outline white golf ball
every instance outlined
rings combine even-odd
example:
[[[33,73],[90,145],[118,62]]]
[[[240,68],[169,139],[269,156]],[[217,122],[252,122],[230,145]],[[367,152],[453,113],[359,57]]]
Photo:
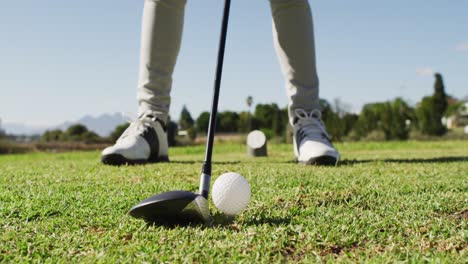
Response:
[[[213,186],[212,192],[212,196],[215,206],[225,214],[229,216],[233,216],[237,215],[245,209],[248,204],[250,200],[251,194],[250,185],[244,177],[237,173],[232,172],[228,172],[218,177]]]

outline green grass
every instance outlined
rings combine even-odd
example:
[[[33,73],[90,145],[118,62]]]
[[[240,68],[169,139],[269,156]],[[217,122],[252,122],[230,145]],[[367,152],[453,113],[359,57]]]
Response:
[[[247,209],[233,223],[219,224],[214,227],[167,227],[149,226],[126,215],[129,209],[141,200],[157,193],[177,189],[197,191],[204,146],[171,149],[170,154],[173,163],[142,166],[112,167],[100,165],[98,152],[81,152],[61,154],[48,154],[40,153],[0,156],[0,262],[37,262],[64,263],[73,262],[130,263],[153,262],[215,262],[219,263],[256,262],[268,263],[283,262],[369,261],[374,262],[427,262],[466,263],[468,204],[468,141],[349,143],[338,145],[344,160],[340,167],[323,167],[303,166],[294,164],[291,145],[269,145],[269,158],[246,158],[244,146],[237,144],[219,144],[215,146],[213,173],[214,177],[228,171],[237,171],[249,179],[252,189],[252,199]],[[218,213],[211,203],[212,213]]]

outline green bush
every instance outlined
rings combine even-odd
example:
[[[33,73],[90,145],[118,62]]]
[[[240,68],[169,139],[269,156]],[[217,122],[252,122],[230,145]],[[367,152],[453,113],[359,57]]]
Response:
[[[277,104],[273,103],[271,104],[258,104],[255,109],[254,118],[250,121],[253,121],[251,129],[264,129],[271,130],[273,134],[272,135],[282,136],[288,122],[288,117],[287,108],[280,109]]]
[[[200,114],[200,115],[197,119],[195,123],[197,130],[201,132],[204,131],[208,131],[208,129],[210,118],[210,113],[208,112],[204,112]]]
[[[64,132],[68,135],[73,136],[80,136],[87,132],[88,131],[87,127],[81,124],[76,124],[71,126]]]
[[[435,102],[433,97],[425,97],[419,104],[416,110],[417,124],[418,129],[424,134],[429,135],[438,136],[442,135],[446,133],[446,129],[442,122],[442,113],[435,112]]]
[[[87,127],[81,124],[76,124],[71,126],[62,134],[61,141],[82,141],[83,139],[83,135],[88,131]]]
[[[272,139],[275,135],[274,131],[271,129],[270,129],[263,128],[259,130],[262,131],[265,135],[268,140]]]
[[[220,112],[217,116],[217,131],[220,132],[238,132],[239,115],[238,113],[230,111],[223,111],[225,112]]]
[[[189,128],[194,126],[194,121],[190,113],[185,105],[184,105],[180,115],[179,124],[180,129],[185,130],[189,129]]]
[[[197,131],[195,127],[191,127],[187,130],[188,136],[188,138],[192,141],[194,141],[196,139],[197,135]]]
[[[365,105],[355,124],[352,132],[350,138],[368,140],[369,136],[372,138],[379,139],[383,133],[385,140],[404,140],[408,138],[409,132],[409,127],[406,121],[414,119],[414,110],[401,98],[394,99],[396,100],[380,103],[374,103]],[[379,131],[382,133],[375,133],[371,135],[375,131]]]
[[[81,135],[80,140],[86,143],[97,143],[102,141],[100,137],[100,136],[95,133],[91,131],[87,131]]]
[[[252,117],[250,113],[248,112],[241,112],[240,114],[239,112],[239,117],[237,126],[238,130],[237,132],[246,133],[250,132],[251,128],[251,121]]]
[[[63,131],[59,129],[55,129],[57,130],[45,131],[41,137],[41,140],[45,142],[56,142],[60,141],[63,137]]]
[[[447,131],[446,127],[442,123],[442,118],[448,107],[447,98],[443,81],[442,75],[436,72],[435,77],[434,92],[432,96],[423,98],[423,99],[419,104],[416,110],[417,124],[420,131],[424,134],[429,135],[440,136],[446,133]]]
[[[94,143],[98,143],[103,141],[103,139],[93,131],[89,131],[84,125],[80,124],[76,124],[71,126],[64,132],[58,129],[49,131],[45,131],[41,137],[42,142],[77,142]]]

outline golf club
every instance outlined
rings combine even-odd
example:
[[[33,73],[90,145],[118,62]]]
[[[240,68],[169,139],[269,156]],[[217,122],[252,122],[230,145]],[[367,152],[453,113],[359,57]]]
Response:
[[[220,88],[224,58],[224,55],[228,25],[231,0],[225,0],[217,63],[216,76],[214,86],[214,92],[210,117],[205,157],[202,168],[199,193],[195,193],[186,191],[172,191],[158,194],[147,199],[134,206],[128,213],[133,217],[140,218],[149,223],[173,225],[183,225],[191,223],[203,223],[208,225],[212,223],[212,219],[209,211],[208,200],[212,167],[212,153],[213,147]]]

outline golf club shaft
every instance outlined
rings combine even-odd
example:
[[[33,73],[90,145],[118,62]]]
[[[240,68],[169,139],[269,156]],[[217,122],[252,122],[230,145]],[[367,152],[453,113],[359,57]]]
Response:
[[[231,0],[225,0],[223,17],[222,22],[221,34],[219,46],[217,63],[216,76],[214,86],[214,92],[210,117],[207,140],[205,158],[203,165],[201,178],[200,183],[200,194],[206,198],[208,198],[209,189],[210,185],[211,171],[212,153],[213,149],[214,137],[216,125],[216,119],[218,106],[219,96],[222,74],[227,33],[229,17],[230,10]]]

